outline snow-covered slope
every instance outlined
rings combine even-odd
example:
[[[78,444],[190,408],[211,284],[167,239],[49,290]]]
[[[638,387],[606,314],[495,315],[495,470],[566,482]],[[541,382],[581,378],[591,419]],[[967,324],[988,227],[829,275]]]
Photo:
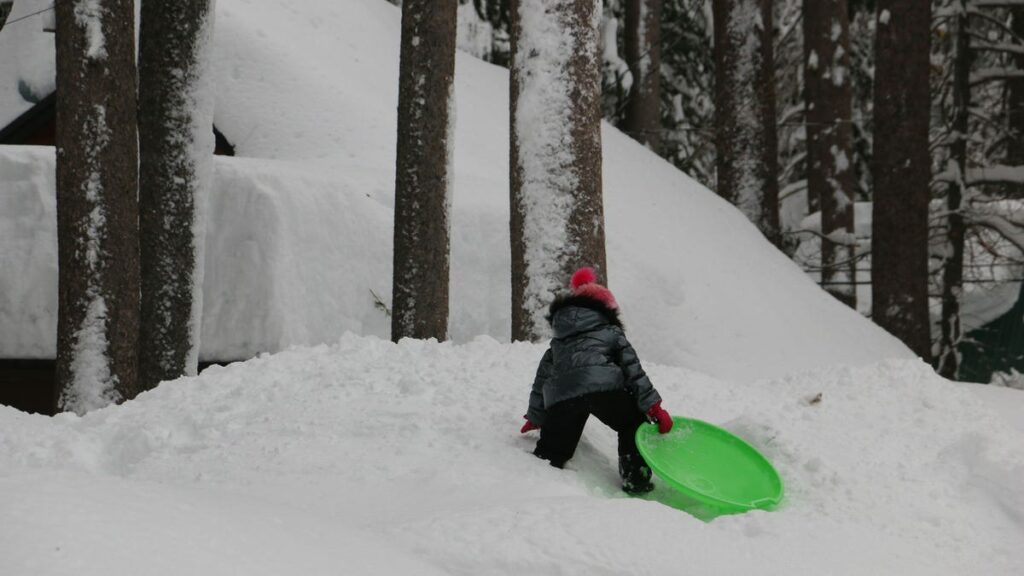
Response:
[[[219,0],[215,40],[216,124],[246,159],[218,159],[208,241],[202,357],[227,361],[298,344],[333,342],[346,331],[387,337],[389,321],[374,305],[374,295],[390,301],[393,192],[400,12],[384,0],[260,0]],[[748,380],[834,364],[858,364],[911,355],[901,343],[825,295],[727,203],[610,126],[604,126],[604,176],[610,285],[619,299],[634,343],[644,359],[693,368],[720,377]],[[482,333],[506,341],[510,331],[507,72],[460,53],[456,74],[457,124],[452,241],[451,337],[462,343]],[[54,239],[39,232],[53,229],[53,201],[38,186],[52,186],[52,156],[10,147],[1,149],[0,244],[5,267],[0,279],[0,293],[30,293],[35,305],[26,308],[13,301],[1,302],[0,316],[10,322],[0,343],[0,357],[53,357],[56,319]]]
[[[347,336],[335,345],[288,351],[168,383],[126,404],[79,417],[69,414],[48,418],[0,409],[0,575],[187,574],[509,575],[678,574],[1009,576],[1024,572],[1024,425],[1024,394],[1003,390],[978,398],[982,387],[946,382],[917,361],[891,361],[859,368],[830,368],[747,385],[721,381],[683,369],[646,366],[669,410],[718,423],[747,438],[774,462],[786,484],[786,499],[778,511],[719,517],[707,523],[677,509],[689,506],[660,484],[648,499],[630,499],[619,492],[613,434],[593,420],[567,470],[556,470],[530,455],[535,436],[517,434],[541,345],[503,344],[485,337],[460,345]]]

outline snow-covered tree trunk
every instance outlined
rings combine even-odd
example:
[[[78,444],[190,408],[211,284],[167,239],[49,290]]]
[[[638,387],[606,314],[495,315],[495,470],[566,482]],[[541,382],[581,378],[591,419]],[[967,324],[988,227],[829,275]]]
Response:
[[[946,203],[948,210],[945,248],[943,252],[941,310],[939,345],[937,355],[937,370],[944,377],[956,380],[959,374],[960,362],[959,346],[961,338],[960,308],[963,291],[965,238],[966,226],[962,204],[965,199],[969,132],[969,121],[971,102],[970,74],[972,59],[970,36],[969,15],[959,5],[955,20],[956,44],[953,71],[953,132],[951,136],[950,161],[956,165],[953,172],[956,176],[948,187]]]
[[[854,244],[854,219],[855,179],[852,167],[853,149],[852,124],[852,76],[850,72],[850,45],[847,0],[804,0],[803,15],[805,70],[807,173],[808,196],[812,204],[819,207],[821,215],[821,284],[837,298],[852,307],[856,307]]]
[[[775,245],[780,243],[778,199],[778,172],[771,0],[713,0],[715,40],[715,72],[716,76],[715,105],[718,194],[737,206]]]
[[[56,15],[58,266],[59,287],[56,398],[58,410],[82,413],[134,397],[137,392],[139,304],[138,190],[134,8],[133,0],[58,0],[55,5]]]
[[[599,32],[602,3],[598,0],[518,0],[513,6],[513,46],[510,94],[511,120],[511,155],[512,339],[517,340],[537,340],[549,335],[545,312],[556,293],[566,288],[571,271],[582,265],[594,266],[601,277],[606,277],[605,240],[601,170],[601,110]]]
[[[403,5],[398,114],[398,131],[394,233],[392,339],[396,341],[404,337],[447,339],[449,302],[450,219],[454,109],[454,81],[457,5],[456,0],[404,0]]]
[[[625,7],[625,56],[633,79],[621,128],[627,134],[657,153],[661,152],[661,40],[661,24],[662,0],[627,0]]]
[[[141,311],[139,365],[139,381],[141,389],[153,388],[159,382],[197,373],[201,325],[206,203],[211,183],[214,142],[213,129],[213,93],[209,62],[215,0],[143,0],[141,8],[139,67],[139,97],[140,195]]]
[[[874,122],[875,130],[873,162],[874,192],[872,242],[872,285],[874,321],[907,344],[914,352],[926,359],[931,359],[928,302],[928,217],[930,162],[928,134],[930,101],[929,93],[931,8],[930,0],[879,0],[877,6],[876,62],[874,104]]]

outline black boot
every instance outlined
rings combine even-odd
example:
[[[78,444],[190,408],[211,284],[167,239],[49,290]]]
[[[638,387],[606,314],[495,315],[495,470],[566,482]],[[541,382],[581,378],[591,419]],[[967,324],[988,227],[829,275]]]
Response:
[[[633,494],[641,494],[649,492],[654,489],[654,485],[651,481],[652,473],[650,469],[639,454],[628,454],[619,456],[619,472],[622,479],[622,488],[626,493]]]

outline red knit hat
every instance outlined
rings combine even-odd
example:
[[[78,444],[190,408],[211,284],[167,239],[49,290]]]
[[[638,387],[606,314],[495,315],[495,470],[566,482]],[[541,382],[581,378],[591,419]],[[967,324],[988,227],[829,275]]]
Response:
[[[572,276],[571,281],[572,290],[574,295],[590,297],[601,302],[611,310],[616,310],[618,307],[616,300],[610,290],[596,282],[597,276],[593,268],[587,267],[579,268]]]

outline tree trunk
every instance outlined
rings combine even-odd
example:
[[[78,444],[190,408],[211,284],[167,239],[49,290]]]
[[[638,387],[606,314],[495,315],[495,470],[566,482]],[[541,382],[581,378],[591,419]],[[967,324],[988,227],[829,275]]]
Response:
[[[154,388],[159,382],[197,373],[201,323],[205,209],[211,181],[214,138],[212,130],[213,106],[209,59],[209,50],[213,27],[213,0],[142,0],[139,73],[140,196],[141,304],[139,383],[142,389]]]
[[[633,80],[621,128],[624,132],[656,153],[661,153],[661,98],[660,79],[661,48],[660,44],[662,0],[627,0],[625,15],[625,55]]]
[[[510,91],[511,131],[510,179],[512,270],[512,340],[539,340],[550,333],[544,316],[555,294],[567,287],[570,275],[578,266],[589,265],[606,278],[605,241],[601,170],[601,102],[599,28],[602,6],[598,0],[518,0],[513,7],[513,49]]]
[[[393,275],[392,340],[397,341],[404,337],[445,340],[448,336],[451,178],[451,151],[454,145],[452,122],[456,29],[456,0],[405,0],[403,6],[398,115],[398,126]]]
[[[1012,166],[1024,166],[1024,78],[1012,78],[1007,80],[1007,87],[1008,95],[1007,100],[1008,112],[1009,138],[1006,153],[1006,164]],[[1011,16],[1011,28],[1015,37],[1013,41],[1018,44],[1024,43],[1024,7],[1017,6],[1010,8]],[[1017,184],[1003,186],[1010,197],[1019,199],[1024,198],[1024,186]],[[1024,54],[1019,54],[1014,56],[1012,60],[1017,69],[1024,70]]]
[[[58,409],[82,413],[131,398],[137,394],[139,297],[138,190],[134,3],[130,0],[96,0],[88,4],[61,0],[56,2],[57,124],[57,191],[59,284],[56,398]]]
[[[777,177],[778,173],[771,2],[767,0],[713,0],[715,71],[716,78],[715,109],[718,193],[736,206],[777,246],[780,242]]]
[[[964,176],[967,172],[967,148],[969,128],[970,100],[970,72],[972,60],[968,14],[961,11],[956,18],[956,45],[953,81],[954,113],[953,124],[954,139],[951,145],[951,161],[956,163],[959,177],[948,188],[947,209],[949,213],[945,255],[942,274],[942,304],[940,326],[941,330],[937,360],[937,369],[941,376],[954,380],[959,379],[960,355],[958,349],[961,337],[960,302],[963,290],[963,272],[966,224],[961,211],[965,189]]]
[[[808,197],[816,200],[821,212],[821,284],[826,290],[851,307],[856,308],[854,230],[855,177],[853,172],[852,99],[848,10],[846,0],[803,0],[803,27],[804,35]]]
[[[928,289],[928,212],[930,173],[929,137],[929,61],[931,10],[930,0],[879,0],[876,42],[876,60],[874,105],[876,133],[873,158],[874,192],[872,240],[872,273],[873,319],[925,359],[931,359]]]

